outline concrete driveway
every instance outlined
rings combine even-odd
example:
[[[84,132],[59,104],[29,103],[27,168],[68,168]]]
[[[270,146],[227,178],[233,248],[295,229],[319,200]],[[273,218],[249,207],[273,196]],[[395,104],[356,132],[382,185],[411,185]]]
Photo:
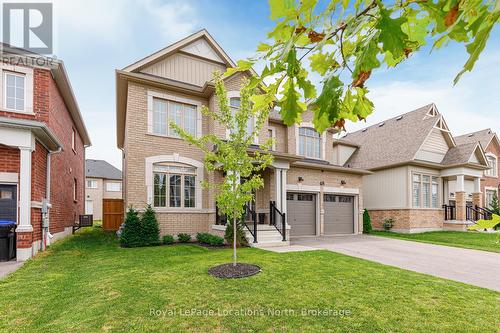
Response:
[[[292,239],[290,248],[323,249],[373,261],[388,265],[465,283],[494,290],[500,292],[500,253],[495,253],[476,250],[459,248],[409,241],[381,237],[362,235],[354,235],[350,236],[340,236],[305,238]]]

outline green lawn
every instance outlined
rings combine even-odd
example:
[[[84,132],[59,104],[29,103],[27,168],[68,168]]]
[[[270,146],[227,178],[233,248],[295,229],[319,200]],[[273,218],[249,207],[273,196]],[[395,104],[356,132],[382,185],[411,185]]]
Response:
[[[372,234],[378,236],[390,237],[435,244],[474,249],[495,252],[500,252],[500,244],[498,240],[498,235],[491,233],[468,232],[450,231],[441,231],[412,234],[403,234],[384,231],[373,231]]]
[[[99,228],[86,228],[66,240],[57,243],[49,250],[26,264],[18,271],[0,282],[0,332],[163,332],[167,331],[226,332],[383,332],[496,332],[499,326],[500,293],[460,283],[432,277],[326,251],[316,251],[279,254],[248,248],[239,250],[241,261],[261,265],[263,272],[247,279],[223,280],[215,279],[207,274],[208,267],[230,261],[231,249],[215,250],[192,245],[165,246],[151,248],[121,249],[112,235],[103,233]],[[189,309],[212,311],[219,315],[187,314]],[[313,311],[319,309],[328,311],[322,315],[302,314],[302,309]],[[336,317],[334,312],[343,310],[345,315]],[[151,315],[156,311],[166,311],[160,315]],[[247,313],[235,313],[241,309]]]

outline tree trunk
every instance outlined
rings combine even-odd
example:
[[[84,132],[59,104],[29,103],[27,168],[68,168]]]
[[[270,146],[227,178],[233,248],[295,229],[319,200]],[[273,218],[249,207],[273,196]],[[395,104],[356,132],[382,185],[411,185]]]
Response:
[[[233,266],[236,266],[237,262],[237,248],[236,244],[237,238],[237,224],[236,226],[237,221],[236,217],[233,217]]]

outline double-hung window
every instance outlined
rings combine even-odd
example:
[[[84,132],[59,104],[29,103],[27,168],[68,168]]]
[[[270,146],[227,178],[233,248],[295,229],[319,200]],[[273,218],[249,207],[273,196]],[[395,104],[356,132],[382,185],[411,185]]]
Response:
[[[497,157],[489,154],[487,156],[487,160],[489,165],[491,168],[485,171],[485,175],[491,177],[496,177],[498,176],[498,172]]]
[[[230,100],[230,108],[234,119],[234,116],[237,112],[241,106],[241,101],[239,97],[231,97]],[[254,128],[254,119],[255,118],[251,117],[247,120],[246,127],[246,134],[248,135],[252,135]],[[236,123],[234,124],[235,128],[229,130],[232,132],[236,129],[237,125]]]
[[[416,174],[414,173],[412,176],[412,206],[415,208],[438,208],[439,202],[439,182],[438,177],[428,175]]]
[[[170,123],[173,122],[191,135],[195,136],[197,131],[197,106],[182,103],[164,100],[165,99],[153,98],[153,124],[152,128],[153,134],[156,134],[168,136],[179,137],[179,134],[174,129],[170,127]]]
[[[97,180],[87,180],[87,186],[85,186],[89,189],[96,189],[98,188],[98,184]]]
[[[194,167],[178,164],[167,164],[159,163],[154,165],[154,206],[157,207],[180,208],[192,208],[196,207],[196,168]]]
[[[308,127],[300,127],[299,130],[299,155],[318,159],[322,158],[321,153],[321,137],[319,133],[315,129]]]
[[[5,108],[12,110],[19,111],[25,111],[25,104],[26,94],[25,96],[26,89],[25,85],[26,81],[25,74],[21,74],[9,72],[4,72],[5,100],[4,104]]]

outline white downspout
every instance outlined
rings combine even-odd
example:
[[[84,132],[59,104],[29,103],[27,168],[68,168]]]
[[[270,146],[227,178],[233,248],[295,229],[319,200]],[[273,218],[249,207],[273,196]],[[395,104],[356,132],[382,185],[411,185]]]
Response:
[[[50,217],[51,199],[51,157],[53,154],[61,152],[62,150],[60,147],[58,150],[51,152],[50,151],[47,153],[46,180],[46,191],[44,207],[46,204],[46,212],[42,218],[45,218],[45,224],[42,219],[42,250],[46,248],[47,245],[50,245],[50,239],[54,237],[52,235],[49,230],[50,224]]]

